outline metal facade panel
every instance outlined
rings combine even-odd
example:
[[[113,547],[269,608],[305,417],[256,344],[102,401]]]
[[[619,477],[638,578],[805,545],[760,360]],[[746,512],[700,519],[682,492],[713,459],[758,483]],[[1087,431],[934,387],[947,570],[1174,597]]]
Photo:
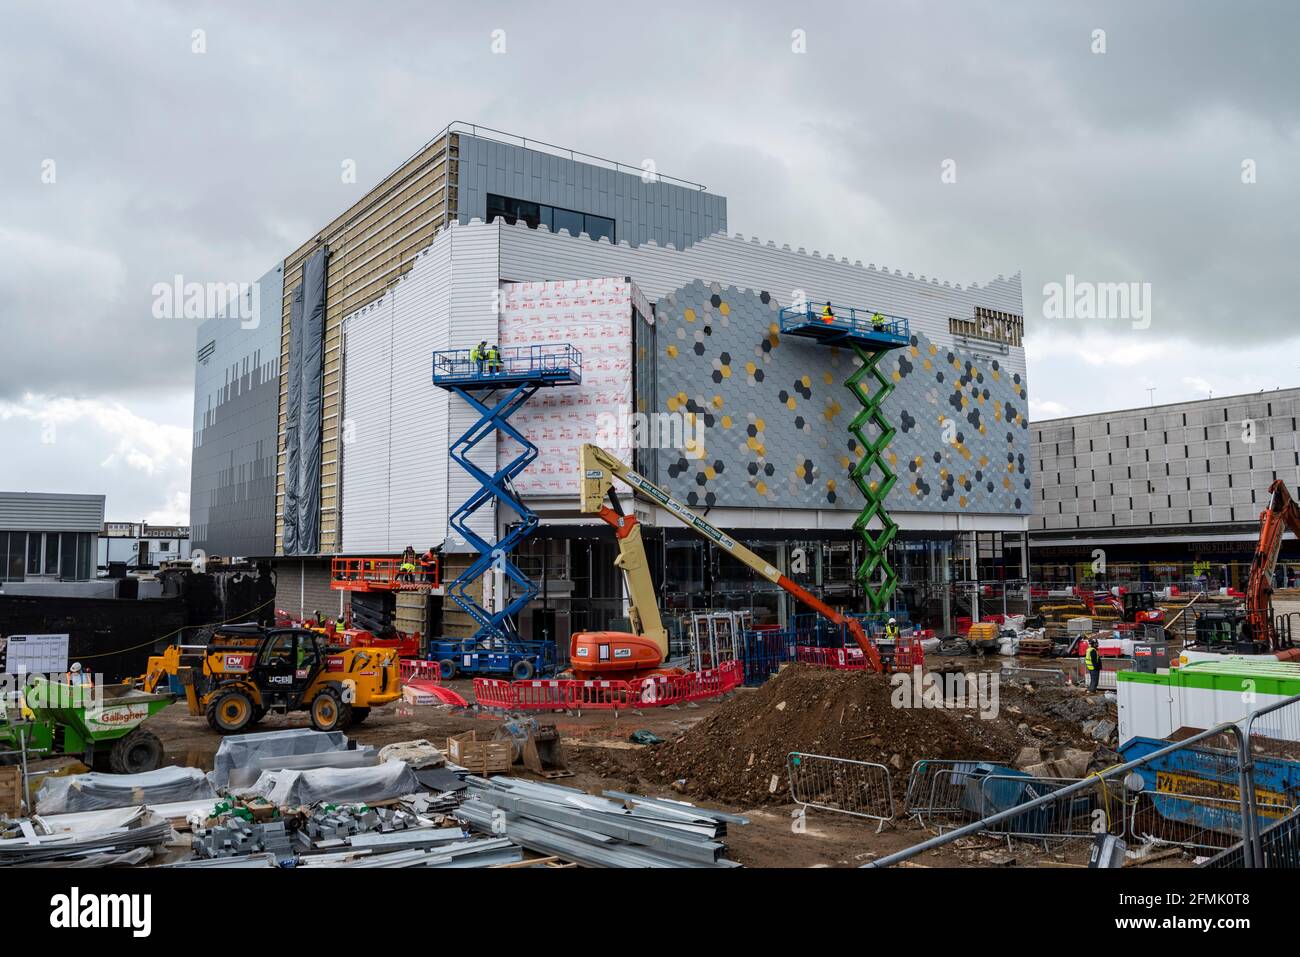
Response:
[[[449,347],[453,229],[445,230],[395,289],[392,452],[390,475],[393,507],[390,516],[390,541],[393,552],[412,544],[419,551],[444,543],[448,510],[448,476],[449,406],[455,400],[432,383],[432,352]]]
[[[451,231],[445,229],[385,297],[349,317],[345,357],[343,477],[343,549],[355,553],[399,551],[410,543],[422,549],[443,543],[447,516],[447,436],[448,394],[432,385],[432,351],[447,348],[449,328]]]
[[[449,231],[451,244],[449,308],[447,342],[440,348],[470,349],[480,341],[499,344],[498,228],[477,223],[467,226],[453,225]],[[450,463],[447,472],[448,515],[480,488],[477,481],[456,463]],[[447,440],[454,441],[478,419],[478,413],[457,396],[449,395],[446,416]],[[495,540],[496,518],[494,506],[485,506],[476,513],[471,526],[475,532],[489,541]],[[496,469],[496,449],[494,443],[482,442],[469,457],[476,465],[490,473]],[[465,551],[469,546],[453,533],[447,537],[446,551]],[[426,379],[432,375],[431,357],[426,355]]]
[[[1020,277],[998,278],[983,286],[956,286],[883,268],[866,267],[835,258],[815,256],[770,244],[716,233],[682,251],[651,244],[640,246],[586,241],[517,225],[501,227],[501,278],[512,281],[588,278],[605,275],[628,275],[652,302],[694,281],[725,283],[743,291],[766,292],[782,306],[791,303],[801,289],[807,299],[853,305],[884,304],[886,310],[911,319],[913,333],[919,331],[944,348],[956,345],[949,331],[949,318],[971,316],[976,305],[1018,314],[1023,310]],[[1012,347],[1007,354],[992,354],[1005,369],[1025,375],[1024,349]]]
[[[198,329],[195,396],[190,505],[191,545],[211,556],[262,557],[274,553],[282,302],[282,267],[278,265],[258,280],[255,321],[215,318],[203,322]]]
[[[0,530],[10,531],[101,532],[104,524],[105,495],[13,492],[0,492]]]
[[[616,238],[636,246],[649,242],[670,243],[680,249],[726,228],[726,197],[664,181],[645,183],[638,173],[619,171],[518,146],[461,133],[460,138],[460,172],[458,192],[458,213],[461,224],[486,218],[488,192],[607,217],[615,221]],[[593,278],[596,274],[569,278]]]
[[[1036,498],[1040,512],[1052,507],[1054,499],[1069,491],[1056,480],[1057,437],[1070,432],[1091,436],[1103,435],[1110,424],[1110,451],[1115,468],[1151,483],[1153,516],[1138,513],[1131,517],[1136,526],[1185,524],[1191,508],[1204,517],[1196,520],[1229,523],[1251,512],[1252,491],[1258,502],[1274,475],[1293,484],[1300,474],[1295,452],[1295,425],[1291,418],[1300,396],[1300,388],[1246,396],[1209,399],[1165,406],[1045,421],[1033,424],[1033,456],[1044,468],[1035,474],[1046,496]],[[1080,508],[1091,510],[1094,500],[1084,497]],[[1230,502],[1237,507],[1235,514],[1224,507]],[[1129,439],[1129,448],[1122,446],[1125,434]]]
[[[389,533],[390,504],[390,443],[393,390],[393,296],[388,296],[344,320],[343,361],[344,365],[343,438],[342,550],[349,553],[390,552],[391,548]]]

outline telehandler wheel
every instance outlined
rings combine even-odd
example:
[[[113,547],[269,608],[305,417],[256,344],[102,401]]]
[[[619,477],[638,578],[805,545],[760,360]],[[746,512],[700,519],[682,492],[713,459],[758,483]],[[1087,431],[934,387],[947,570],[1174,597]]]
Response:
[[[353,706],[351,709],[351,724],[356,725],[364,722],[371,712],[371,707],[359,707]]]
[[[310,703],[310,716],[313,727],[317,730],[326,732],[346,729],[350,724],[353,710],[351,706],[343,703],[340,693],[333,687],[323,689]]]
[[[239,690],[229,690],[218,694],[208,706],[207,713],[209,722],[221,734],[240,733],[253,722],[254,706],[246,693]]]
[[[158,769],[161,765],[164,755],[163,745],[160,739],[150,731],[138,728],[114,742],[109,753],[109,765],[112,772],[120,774],[138,774]]]

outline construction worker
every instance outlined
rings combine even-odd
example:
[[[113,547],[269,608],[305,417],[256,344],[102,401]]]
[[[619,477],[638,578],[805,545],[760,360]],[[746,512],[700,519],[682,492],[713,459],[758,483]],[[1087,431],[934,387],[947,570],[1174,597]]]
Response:
[[[414,561],[404,561],[399,565],[399,581],[403,581],[414,584],[416,567]]]
[[[873,332],[879,332],[883,331],[886,323],[886,318],[883,314],[876,312],[871,317]]]
[[[822,311],[821,316],[822,321],[828,324],[834,324],[836,317],[832,307],[832,303],[828,300],[825,305]]]
[[[317,626],[323,627],[325,623],[325,619],[320,610],[314,610],[314,616],[315,622]]]
[[[885,631],[885,640],[896,641],[900,636],[900,631],[895,618],[891,617],[888,621]]]
[[[89,676],[84,673],[80,662],[74,662],[70,667],[67,677],[69,686],[78,686],[85,685],[90,683]]]
[[[503,371],[499,346],[494,344],[487,349],[487,366],[489,374],[498,374]]]
[[[470,356],[470,360],[475,364],[476,368],[477,374],[482,375],[484,371],[484,364],[487,358],[487,345],[485,339],[476,346],[471,349]]]
[[[1102,664],[1099,649],[1099,641],[1095,638],[1090,638],[1085,656],[1085,667],[1088,674],[1089,685],[1088,692],[1095,692],[1098,688],[1099,678],[1102,668]]]
[[[426,582],[433,583],[436,579],[436,574],[438,559],[433,547],[431,545],[419,559],[422,577]]]

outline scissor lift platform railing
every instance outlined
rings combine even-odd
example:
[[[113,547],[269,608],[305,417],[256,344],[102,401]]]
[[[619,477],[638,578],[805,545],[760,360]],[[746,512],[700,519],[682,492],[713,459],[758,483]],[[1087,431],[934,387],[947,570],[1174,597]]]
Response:
[[[402,591],[441,594],[442,590],[437,561],[428,566],[418,565],[413,573],[405,574],[400,571],[401,560],[392,558],[369,558],[335,557],[331,563],[331,588],[335,590],[363,592],[393,592]]]
[[[493,363],[485,359],[473,359],[471,349],[448,350],[434,353],[433,384],[446,388],[454,387],[473,390],[509,388],[522,385],[539,387],[579,384],[582,379],[582,353],[569,344],[553,345],[534,345],[501,349],[499,360]]]
[[[886,350],[908,345],[910,341],[910,324],[908,319],[852,308],[831,306],[833,315],[827,317],[823,312],[826,303],[809,303],[798,307],[782,307],[779,312],[780,331],[785,334],[801,336],[832,344],[842,343],[856,345],[868,351]]]

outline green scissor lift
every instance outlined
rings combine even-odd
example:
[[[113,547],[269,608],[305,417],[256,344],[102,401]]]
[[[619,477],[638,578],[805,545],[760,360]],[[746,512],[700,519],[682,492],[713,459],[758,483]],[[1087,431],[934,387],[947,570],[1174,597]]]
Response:
[[[15,755],[25,751],[28,759],[65,755],[76,757],[89,766],[118,773],[139,773],[159,768],[163,758],[163,745],[156,735],[140,727],[143,721],[172,703],[172,696],[143,693],[129,684],[89,686],[56,683],[38,675],[25,680],[22,693],[8,692],[0,698],[0,751]]]
[[[780,329],[783,334],[800,336],[825,344],[849,347],[862,364],[847,380],[845,384],[863,407],[848,427],[865,454],[851,469],[850,477],[867,502],[853,525],[865,547],[865,557],[855,576],[864,590],[871,614],[882,615],[888,612],[898,583],[897,573],[888,560],[888,551],[899,529],[885,509],[885,502],[897,479],[883,454],[897,431],[884,415],[882,404],[895,386],[878,368],[885,353],[910,344],[910,332],[908,319],[850,307],[830,307],[830,303],[806,303],[780,309]],[[873,470],[880,478],[870,479]],[[874,380],[875,392],[869,391]]]

